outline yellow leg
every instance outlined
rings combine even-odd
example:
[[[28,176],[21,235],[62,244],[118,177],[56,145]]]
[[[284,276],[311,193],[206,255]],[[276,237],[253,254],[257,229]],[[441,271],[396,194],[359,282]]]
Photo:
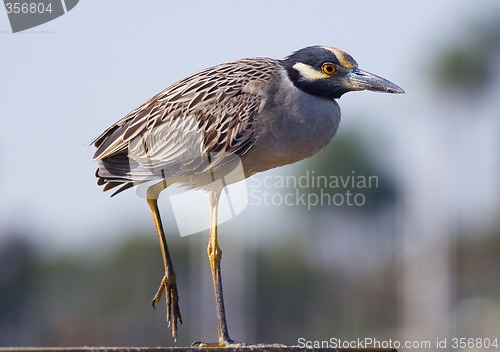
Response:
[[[172,331],[172,336],[175,340],[177,337],[177,326],[183,322],[178,304],[178,294],[176,284],[176,279],[173,267],[169,253],[164,233],[159,210],[157,203],[157,199],[148,197],[147,201],[151,209],[160,244],[164,265],[165,273],[158,290],[152,302],[153,308],[160,301],[163,294],[165,293],[166,303],[166,318],[169,328],[171,325]]]
[[[212,274],[214,289],[218,322],[218,346],[226,346],[240,344],[230,339],[228,332],[224,306],[223,293],[220,264],[222,256],[222,252],[218,244],[217,235],[217,211],[220,192],[215,190],[209,190],[210,208],[210,231],[207,252]]]

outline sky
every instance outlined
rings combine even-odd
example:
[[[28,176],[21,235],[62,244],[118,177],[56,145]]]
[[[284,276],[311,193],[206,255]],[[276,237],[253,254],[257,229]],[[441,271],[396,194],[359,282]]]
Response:
[[[465,34],[469,20],[486,16],[490,10],[499,9],[497,0],[486,0],[473,8],[468,1],[438,0],[426,6],[421,2],[403,2],[394,0],[337,2],[329,1],[254,1],[250,2],[196,1],[169,2],[161,1],[85,1],[79,3],[72,11],[44,25],[15,34],[11,32],[6,13],[0,9],[0,117],[2,136],[0,140],[0,240],[11,231],[36,235],[33,239],[42,249],[61,251],[95,245],[96,241],[109,240],[119,232],[152,225],[147,204],[132,191],[111,199],[96,186],[95,165],[91,161],[94,149],[88,143],[107,127],[162,89],[184,77],[209,66],[243,57],[267,56],[281,58],[302,47],[318,44],[338,47],[350,53],[362,68],[391,80],[407,90],[405,97],[367,93],[348,94],[339,101],[344,115],[340,131],[360,130],[368,136],[373,130],[387,137],[387,144],[398,150],[408,149],[407,153],[395,157],[413,156],[424,166],[440,161],[424,138],[434,125],[436,101],[426,85],[432,60],[437,56],[446,38],[460,39]],[[474,186],[477,192],[472,204],[489,204],[492,213],[498,193],[490,191],[498,174],[498,165],[479,158],[477,162],[489,171],[484,173],[485,180]],[[482,148],[492,151],[498,136],[490,122],[482,122],[469,129],[475,140],[483,140]],[[383,112],[377,121],[364,118],[370,110]],[[480,213],[470,221],[485,221]],[[434,138],[439,142],[441,132],[435,130]],[[402,146],[411,142],[412,148]]]

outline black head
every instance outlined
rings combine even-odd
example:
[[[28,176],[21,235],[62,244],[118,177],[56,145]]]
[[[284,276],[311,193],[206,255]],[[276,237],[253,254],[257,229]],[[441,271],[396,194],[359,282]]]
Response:
[[[390,93],[405,93],[402,89],[393,83],[380,77],[362,70],[358,68],[357,62],[348,54],[336,48],[325,46],[311,46],[297,51],[280,62],[286,70],[290,79],[296,87],[310,94],[332,99],[339,98],[345,93],[350,91],[367,90]]]

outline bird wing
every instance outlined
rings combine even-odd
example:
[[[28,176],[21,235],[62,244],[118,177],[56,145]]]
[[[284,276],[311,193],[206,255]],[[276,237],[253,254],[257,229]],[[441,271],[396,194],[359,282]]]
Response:
[[[93,161],[101,161],[106,170],[98,170],[99,177],[134,180],[154,176],[169,177],[203,172],[220,167],[249,150],[253,144],[255,133],[255,114],[261,110],[266,100],[266,94],[278,71],[279,63],[273,59],[261,58],[257,59],[245,59],[213,67],[185,79],[167,88],[108,128],[92,142],[97,149]]]

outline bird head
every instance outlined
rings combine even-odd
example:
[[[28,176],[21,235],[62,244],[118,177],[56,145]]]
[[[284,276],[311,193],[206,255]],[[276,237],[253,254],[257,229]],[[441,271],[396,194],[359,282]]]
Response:
[[[298,50],[280,62],[286,70],[290,79],[296,87],[310,94],[333,99],[339,98],[345,93],[352,91],[368,90],[372,91],[390,93],[404,93],[404,90],[395,84],[383,78],[358,68],[357,62],[348,54],[343,51],[336,48],[325,46],[312,46]]]

